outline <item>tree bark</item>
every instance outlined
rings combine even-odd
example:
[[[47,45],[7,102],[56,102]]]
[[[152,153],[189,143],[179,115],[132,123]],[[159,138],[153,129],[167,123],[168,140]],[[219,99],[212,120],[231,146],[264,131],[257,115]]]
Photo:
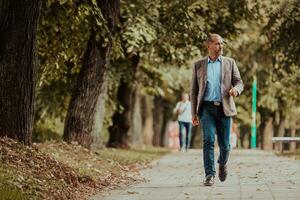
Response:
[[[131,120],[132,124],[129,133],[131,139],[131,143],[135,146],[141,146],[143,143],[142,127],[143,127],[142,117],[141,110],[141,97],[139,91],[139,86],[133,93],[133,98],[132,113]]]
[[[280,119],[280,121],[279,125],[278,132],[277,136],[279,137],[283,137],[285,134],[285,119],[281,114]],[[277,150],[281,152],[283,149],[283,143],[279,142],[277,143],[276,144],[276,148],[275,146],[276,150]]]
[[[153,111],[152,113],[153,105],[153,101],[151,97],[147,96],[143,96],[142,99],[142,109],[143,127],[143,132],[142,130],[143,140],[145,145],[152,145],[153,143],[153,133],[154,135],[153,126]]]
[[[267,127],[272,131],[272,135],[271,138],[273,135],[273,129],[274,131],[273,124],[273,120],[275,117],[275,113],[268,110],[269,109],[261,108],[259,107],[258,109],[261,117],[261,121],[258,130],[257,137],[257,147],[264,149],[264,142],[266,138],[270,137],[268,136],[267,135],[265,139],[265,137],[264,133],[269,134],[265,132],[267,131],[266,129],[269,119],[272,118],[272,127]],[[250,140],[249,141],[251,144],[251,132],[249,135]]]
[[[32,137],[34,101],[35,91],[36,73],[37,69],[35,61],[36,57],[35,51],[36,35],[37,26],[41,3],[41,0],[25,0],[21,1],[15,0],[2,0],[0,3],[0,98],[0,136],[6,136],[18,140],[30,146]]]
[[[164,114],[163,99],[160,97],[155,97],[154,100],[153,117],[154,121],[153,125],[154,125],[153,145],[156,146],[161,146],[162,142],[161,139],[162,141],[163,130]]]
[[[123,109],[122,110],[118,110],[114,113],[113,118],[113,125],[109,129],[109,140],[106,147],[121,148],[129,148],[129,142],[130,140],[129,135],[129,131],[132,126],[132,121],[133,101],[134,93],[136,88],[133,83],[138,70],[139,61],[140,59],[139,55],[134,55],[130,58],[130,68],[126,71],[130,70],[130,74],[123,74],[120,83],[117,94],[117,98],[118,102]]]
[[[265,124],[265,126],[263,134],[263,149],[266,150],[272,150],[273,148],[272,138],[273,136],[273,117],[269,117]]]
[[[250,129],[251,131],[251,127],[246,125],[240,127],[240,131],[242,134],[240,135],[241,143],[241,148],[248,148],[246,149],[250,148],[249,131]]]
[[[99,39],[97,35],[97,30],[92,28],[86,51],[83,60],[83,65],[77,79],[72,95],[66,118],[64,132],[64,139],[68,142],[76,141],[83,146],[89,148],[92,143],[92,138],[91,133],[93,126],[97,101],[101,92],[105,74],[109,66],[109,61],[112,45],[112,41],[110,41],[104,46],[105,37]],[[114,32],[119,13],[119,0],[103,0],[98,2],[98,4],[105,19],[106,19],[109,31],[110,31],[106,37],[111,38]]]
[[[102,86],[100,95],[97,102],[96,106],[96,110],[94,118],[94,123],[91,134],[92,135],[92,139],[93,141],[91,145],[91,149],[98,149],[103,148],[104,145],[101,136],[102,129],[103,127],[103,123],[105,116],[105,107],[107,88],[107,78],[105,78],[104,83]]]
[[[120,148],[129,148],[128,140],[129,141],[128,133],[131,123],[131,117],[132,95],[132,91],[129,87],[129,85],[125,82],[124,78],[121,78],[121,79],[117,94],[118,101],[121,105],[123,109],[122,110],[118,110],[114,113],[113,118],[113,125],[109,127],[109,140],[107,144],[107,147]]]

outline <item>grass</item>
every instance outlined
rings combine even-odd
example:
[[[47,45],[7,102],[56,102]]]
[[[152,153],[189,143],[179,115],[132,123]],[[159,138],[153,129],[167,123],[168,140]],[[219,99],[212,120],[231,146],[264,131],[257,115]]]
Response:
[[[95,153],[97,153],[103,158],[108,159],[112,159],[117,161],[121,164],[125,165],[129,165],[143,162],[145,163],[149,162],[154,159],[158,158],[164,155],[170,151],[167,149],[161,148],[147,147],[143,149],[131,149],[127,150],[119,149],[106,149],[100,150]]]
[[[0,199],[5,200],[22,200],[29,199],[25,197],[21,191],[5,183],[6,184],[2,185],[2,180],[0,180],[1,187],[0,188]]]
[[[4,168],[1,164],[0,166],[0,199],[7,200],[25,200],[29,199],[29,195],[27,195],[19,188],[20,186],[18,183],[18,177],[20,180],[20,176],[16,175],[16,171],[12,169],[10,169],[6,167]],[[31,199],[35,199],[36,198],[33,194]]]

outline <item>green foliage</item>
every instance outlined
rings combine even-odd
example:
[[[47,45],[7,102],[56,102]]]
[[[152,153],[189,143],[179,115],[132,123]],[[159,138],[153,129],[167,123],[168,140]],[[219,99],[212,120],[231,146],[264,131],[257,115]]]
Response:
[[[300,105],[299,102],[300,98],[295,91],[299,91],[300,76],[299,69],[300,42],[299,30],[300,32],[300,2],[292,0],[287,2],[283,1],[276,8],[271,11],[267,25],[264,27],[263,32],[268,39],[267,52],[271,51],[273,56],[272,63],[272,71],[268,74],[270,74],[269,82],[272,87],[273,96],[277,101],[278,109],[282,110],[285,115],[288,115],[295,107]],[[271,102],[264,102],[270,105]]]
[[[251,5],[244,1],[239,1],[235,4],[229,1],[223,2],[221,8],[213,5],[219,4],[219,1],[167,1],[133,1],[121,3],[121,18],[119,46],[123,48],[122,52],[126,52],[127,56],[121,58],[127,60],[131,54],[139,54],[141,58],[137,81],[143,85],[143,92],[153,95],[159,95],[172,94],[172,90],[180,90],[190,83],[189,78],[185,78],[184,84],[180,84],[180,74],[177,73],[172,81],[168,75],[172,70],[176,71],[179,67],[190,68],[191,64],[189,60],[194,59],[204,52],[203,48],[201,44],[205,38],[207,33],[217,31],[222,35],[229,38],[233,37],[242,30],[238,23],[247,20],[255,18],[257,6],[256,4]],[[128,80],[131,75],[129,63],[126,68],[124,75]],[[222,27],[219,31],[216,27]],[[121,66],[118,62],[117,66]],[[233,8],[236,11],[232,12]]]
[[[245,21],[254,18],[257,11],[255,10],[256,4],[254,6],[250,7],[248,2],[243,0],[233,3],[230,1],[203,1],[191,0],[189,1],[174,1],[163,4],[162,5],[160,21],[164,30],[159,38],[160,38],[160,42],[158,42],[157,50],[157,54],[167,62],[173,62],[178,65],[183,64],[199,55],[199,49],[203,54],[205,51],[202,44],[208,32],[216,32],[228,39],[232,38],[242,31],[242,29],[239,25],[239,23],[245,23]]]
[[[81,62],[89,34],[89,10],[86,4],[80,4],[76,1],[67,0],[63,1],[53,0],[43,1],[37,36],[38,51],[38,56],[40,67],[39,77],[37,83],[35,120],[38,121],[42,118],[53,117],[64,117],[65,115],[72,84],[79,72],[82,62]]]
[[[108,31],[107,24],[102,14],[97,1],[93,0],[88,2],[76,0],[49,0],[43,2],[42,7],[39,27],[37,36],[38,50],[38,55],[40,67],[39,77],[37,87],[36,120],[39,120],[41,116],[49,116],[64,117],[68,103],[73,84],[81,68],[82,60],[90,34],[91,29],[98,31],[96,38],[104,38],[103,45],[111,39]]]
[[[268,37],[269,42],[270,40],[270,47],[274,56],[274,73],[273,80],[276,84],[278,89],[277,95],[281,102],[284,112],[285,116],[286,115],[291,112],[295,107],[300,105],[299,102],[300,98],[296,91],[300,91],[300,82],[299,63],[298,63],[300,56],[300,38],[299,34],[300,28],[300,1],[289,1],[287,2],[282,2],[278,8],[270,14],[270,18],[267,25],[264,30],[264,32]]]
[[[81,59],[83,55],[89,34],[89,23],[88,19],[89,15],[89,11],[86,4],[79,5],[72,1],[47,1],[43,3],[38,32],[37,36],[38,48],[38,57],[40,61],[41,69],[41,75],[39,81],[39,88],[45,85],[49,85],[53,82],[59,81],[65,83],[69,83],[69,79],[71,75],[78,73],[81,66]]]
[[[283,1],[277,9],[270,14],[270,18],[266,27],[265,28],[265,32],[267,35],[271,45],[272,50],[276,53],[278,53],[277,58],[287,69],[294,64],[298,65],[298,62],[300,58],[300,37],[299,33],[300,29],[300,2],[297,0],[292,0],[288,1]]]
[[[132,3],[125,3],[121,4],[121,17],[122,17],[121,21],[123,22],[121,26],[122,31],[121,34],[121,39],[124,44],[125,52],[128,54],[136,54],[143,51],[146,45],[152,43],[156,39],[157,35],[155,28],[150,24],[146,17],[152,17],[147,15],[157,15],[157,10],[152,8],[151,10],[147,10],[147,13],[145,13],[146,9],[142,9],[152,5],[146,5],[151,3],[147,1],[145,5],[140,4],[136,5]]]

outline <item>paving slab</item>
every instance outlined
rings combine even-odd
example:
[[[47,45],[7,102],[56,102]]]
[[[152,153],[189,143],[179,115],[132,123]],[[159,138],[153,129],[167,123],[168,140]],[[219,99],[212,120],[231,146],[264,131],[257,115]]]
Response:
[[[115,190],[107,191],[90,198],[92,200],[213,200],[220,199],[243,200],[257,199],[272,200],[291,200],[300,199],[300,161],[285,157],[277,157],[274,153],[257,150],[232,150],[229,158],[228,167],[229,173],[226,182],[220,182],[217,177],[213,186],[209,187],[202,184],[204,176],[203,162],[202,157],[202,150],[190,150],[187,152],[175,152],[165,156],[159,160],[152,164],[151,168],[141,171],[140,177],[147,181],[125,187],[121,187]],[[218,155],[217,150],[215,155]],[[216,169],[218,168],[216,163]]]

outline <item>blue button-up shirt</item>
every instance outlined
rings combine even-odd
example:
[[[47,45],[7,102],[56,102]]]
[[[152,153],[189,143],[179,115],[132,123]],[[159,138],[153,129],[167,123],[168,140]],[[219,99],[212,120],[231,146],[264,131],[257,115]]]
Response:
[[[213,62],[208,56],[207,73],[207,82],[204,97],[204,101],[216,101],[220,102],[222,101],[221,94],[221,56],[219,56],[216,61]]]

